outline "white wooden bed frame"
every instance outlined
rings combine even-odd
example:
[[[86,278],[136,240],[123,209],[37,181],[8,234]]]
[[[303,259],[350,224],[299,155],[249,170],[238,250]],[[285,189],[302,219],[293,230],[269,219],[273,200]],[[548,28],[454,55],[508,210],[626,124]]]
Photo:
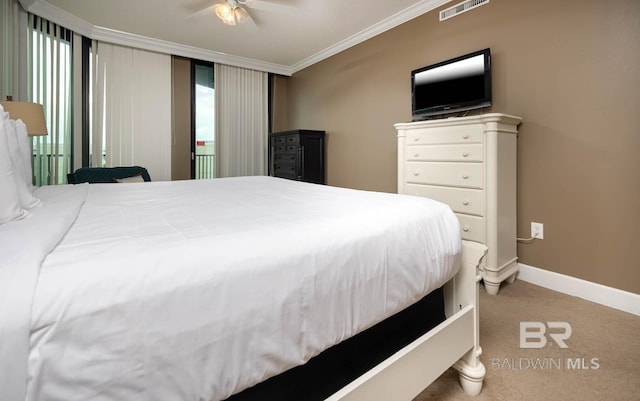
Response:
[[[331,396],[325,401],[410,401],[448,369],[452,367],[458,371],[462,388],[468,394],[473,396],[480,393],[486,370],[479,358],[482,352],[479,342],[479,325],[478,292],[480,276],[477,270],[480,262],[487,252],[487,247],[479,243],[464,241],[460,272],[444,286],[444,295],[446,320]]]

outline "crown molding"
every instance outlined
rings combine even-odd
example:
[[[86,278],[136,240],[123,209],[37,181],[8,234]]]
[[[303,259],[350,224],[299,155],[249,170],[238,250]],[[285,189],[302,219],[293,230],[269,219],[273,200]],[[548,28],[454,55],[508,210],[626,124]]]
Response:
[[[238,56],[194,47],[156,39],[97,26],[93,30],[92,39],[135,48],[173,55],[191,58],[244,68],[290,76],[291,74],[290,68],[286,66]]]
[[[208,61],[250,69],[290,76],[292,72],[290,67],[286,66],[194,47],[120,31],[93,25],[84,20],[54,6],[43,0],[19,0],[25,10],[55,23],[91,39],[162,53]]]
[[[19,0],[19,2],[26,11],[39,16],[84,36],[91,37],[94,27],[95,26],[71,14],[52,5],[45,1],[39,0]]]
[[[421,1],[408,8],[325,49],[301,61],[290,66],[266,62],[219,52],[161,40],[93,25],[84,20],[54,6],[44,0],[18,0],[25,10],[89,38],[146,50],[225,64],[243,68],[258,70],[288,76],[380,34],[443,5],[452,0],[427,0]]]
[[[389,30],[406,22],[452,1],[453,0],[426,0],[418,3],[389,17],[384,20],[349,37],[291,66],[292,74],[330,57],[336,54]]]

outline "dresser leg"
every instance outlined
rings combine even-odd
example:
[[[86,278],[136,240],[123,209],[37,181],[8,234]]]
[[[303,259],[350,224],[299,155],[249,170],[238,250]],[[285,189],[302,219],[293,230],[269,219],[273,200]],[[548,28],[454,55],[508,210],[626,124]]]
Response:
[[[497,295],[499,291],[500,286],[500,282],[497,283],[489,282],[485,279],[483,280],[485,289],[489,295]]]

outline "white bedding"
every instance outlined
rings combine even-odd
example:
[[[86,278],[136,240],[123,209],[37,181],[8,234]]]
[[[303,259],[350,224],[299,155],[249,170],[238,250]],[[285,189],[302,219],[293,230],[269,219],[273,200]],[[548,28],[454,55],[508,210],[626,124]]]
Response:
[[[450,279],[458,269],[461,246],[457,219],[446,205],[422,198],[344,189],[267,177],[246,177],[198,181],[158,182],[127,184],[95,184],[39,189],[37,194],[48,208],[69,191],[87,195],[70,229],[36,270],[36,282],[23,282],[24,289],[33,286],[26,389],[28,400],[219,400],[294,366],[408,306]],[[25,222],[39,218],[40,212]]]

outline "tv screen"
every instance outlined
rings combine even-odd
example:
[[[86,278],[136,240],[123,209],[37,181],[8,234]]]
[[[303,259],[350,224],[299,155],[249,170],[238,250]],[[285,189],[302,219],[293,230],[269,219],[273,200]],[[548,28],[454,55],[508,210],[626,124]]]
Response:
[[[415,120],[437,115],[446,114],[491,106],[491,82],[490,49],[482,50],[424,67],[411,72],[412,95],[412,115]]]

